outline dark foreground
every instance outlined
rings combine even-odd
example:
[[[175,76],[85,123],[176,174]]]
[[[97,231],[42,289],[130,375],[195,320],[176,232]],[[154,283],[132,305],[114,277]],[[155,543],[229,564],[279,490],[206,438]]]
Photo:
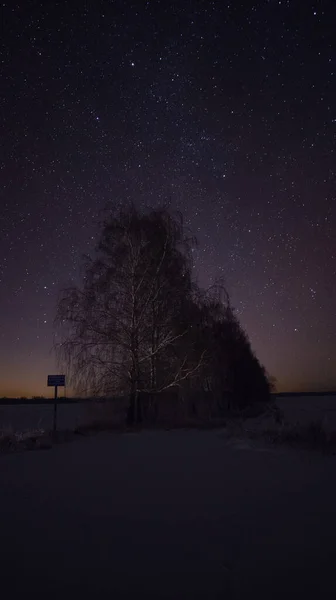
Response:
[[[6,597],[80,598],[85,597],[132,598],[161,598],[248,599],[336,597],[336,577],[334,573],[336,554],[336,458],[281,448],[269,449],[246,442],[228,442],[221,432],[178,431],[117,435],[107,434],[56,447],[51,450],[2,456],[0,460],[1,560],[1,586]]]

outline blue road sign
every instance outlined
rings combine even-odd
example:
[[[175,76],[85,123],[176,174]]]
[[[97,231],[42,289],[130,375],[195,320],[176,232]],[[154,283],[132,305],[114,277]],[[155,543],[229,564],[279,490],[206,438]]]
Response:
[[[65,375],[48,375],[48,380],[47,385],[50,386],[59,386],[64,387],[65,385]]]

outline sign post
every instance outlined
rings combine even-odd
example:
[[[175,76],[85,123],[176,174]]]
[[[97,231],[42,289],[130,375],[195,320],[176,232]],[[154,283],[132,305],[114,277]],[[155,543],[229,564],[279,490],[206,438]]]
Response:
[[[58,394],[57,396],[59,386],[64,387],[65,387],[65,375],[48,375],[48,377],[47,384],[50,388],[51,386],[55,388],[54,393],[54,403],[53,426],[53,433],[54,437],[56,436],[57,426],[57,402]]]

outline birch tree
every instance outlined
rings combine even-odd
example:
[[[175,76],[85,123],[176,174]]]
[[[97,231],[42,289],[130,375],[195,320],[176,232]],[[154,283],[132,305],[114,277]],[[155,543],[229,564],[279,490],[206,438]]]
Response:
[[[153,210],[146,214],[141,214],[132,206],[115,216],[111,215],[103,222],[102,232],[97,248],[97,256],[93,259],[87,258],[84,267],[83,287],[73,287],[64,291],[58,305],[56,324],[60,329],[61,341],[57,346],[59,360],[65,365],[72,384],[78,393],[91,395],[125,393],[129,395],[129,418],[131,422],[137,421],[139,414],[139,392],[157,393],[176,386],[196,373],[204,361],[204,350],[190,362],[187,343],[183,355],[175,349],[181,349],[181,339],[188,336],[189,323],[179,327],[182,308],[191,298],[193,286],[191,276],[192,267],[191,249],[196,240],[187,236],[181,216],[172,216],[165,210]]]

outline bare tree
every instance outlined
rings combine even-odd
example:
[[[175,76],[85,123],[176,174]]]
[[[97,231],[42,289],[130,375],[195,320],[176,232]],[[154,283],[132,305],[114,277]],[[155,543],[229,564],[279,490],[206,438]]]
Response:
[[[56,322],[61,328],[61,343],[57,345],[59,360],[65,364],[72,384],[80,394],[103,394],[128,393],[130,398],[129,416],[131,421],[136,421],[139,415],[138,397],[140,392],[159,392],[178,385],[186,379],[193,376],[203,363],[205,351],[201,351],[197,357],[190,361],[187,344],[183,355],[175,350],[181,347],[181,339],[187,336],[189,326],[186,322],[184,328],[177,326],[182,308],[191,296],[193,285],[191,281],[191,249],[195,239],[187,237],[181,217],[174,217],[163,209],[140,215],[133,206],[127,210],[121,210],[117,217],[111,216],[104,222],[102,233],[97,249],[98,255],[94,260],[87,258],[84,269],[84,280],[82,289],[75,287],[65,290],[58,304]]]

